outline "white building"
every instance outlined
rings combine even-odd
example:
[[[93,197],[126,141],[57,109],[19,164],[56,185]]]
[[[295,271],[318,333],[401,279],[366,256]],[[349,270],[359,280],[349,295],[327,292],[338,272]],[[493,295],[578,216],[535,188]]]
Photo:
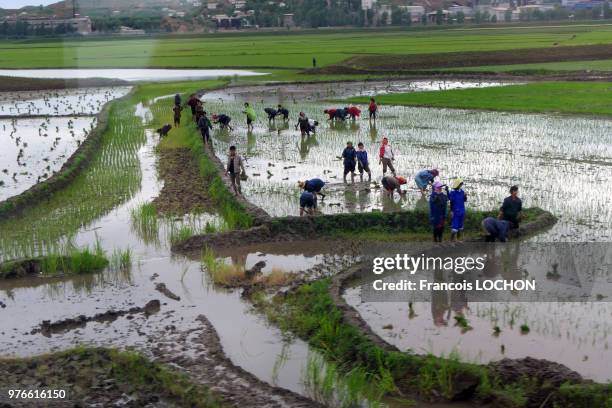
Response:
[[[375,4],[376,4],[376,0],[361,0],[361,6],[362,10],[369,10],[373,9]]]

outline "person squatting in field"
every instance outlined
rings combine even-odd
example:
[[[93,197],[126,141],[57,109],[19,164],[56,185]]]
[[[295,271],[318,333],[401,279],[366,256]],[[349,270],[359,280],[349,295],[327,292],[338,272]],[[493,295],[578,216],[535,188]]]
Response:
[[[435,177],[439,176],[439,171],[436,169],[428,170],[424,169],[424,170],[419,171],[415,177],[415,182],[417,186],[420,190],[423,195],[424,195],[429,184],[433,184]]]
[[[347,174],[351,173],[351,181],[354,182],[355,171],[357,155],[355,150],[351,141],[348,141],[346,146],[342,153],[343,164],[344,168],[343,173],[343,179],[346,184],[346,178]]]
[[[268,107],[266,107],[265,109],[264,107],[264,112],[267,114],[269,123],[276,119],[274,118],[278,115],[278,111],[276,109]]]
[[[247,129],[250,132],[254,131],[253,130],[253,123],[256,119],[257,116],[254,109],[253,108],[248,102],[245,102],[244,105],[245,110],[241,112],[246,115]]]
[[[341,121],[345,121],[346,117],[347,117],[348,113],[344,108],[330,108],[324,110],[324,113],[328,115],[329,116],[328,120],[331,121],[339,120]]]
[[[388,167],[394,176],[397,174],[393,165],[393,161],[395,160],[394,152],[392,146],[390,145],[387,137],[383,137],[381,145],[379,149],[379,164],[382,164],[383,175],[385,175]]]
[[[300,196],[300,216],[303,216],[305,214],[310,215],[314,215],[315,210],[317,205],[316,201],[316,197],[314,193],[307,191],[303,191]]]
[[[230,125],[231,119],[231,117],[225,114],[221,113],[222,114],[214,114],[212,115],[213,123],[218,124],[219,124],[221,130],[228,128],[231,130],[233,130],[232,126]]]
[[[386,193],[389,197],[393,198],[394,192],[396,191],[402,196],[407,193],[401,189],[401,185],[406,184],[406,179],[401,176],[387,175],[389,176],[383,176],[381,183]]]
[[[358,142],[358,148],[356,153],[358,168],[360,175],[360,181],[363,181],[363,175],[365,171],[368,175],[368,181],[371,181],[371,171],[369,167],[369,163],[368,154],[362,142]]]
[[[235,146],[230,146],[229,151],[227,164],[225,173],[226,177],[229,174],[233,189],[236,195],[241,195],[241,172],[246,173],[244,166],[244,159],[238,154]]]
[[[497,239],[501,242],[506,242],[508,233],[511,228],[511,222],[504,220],[497,219],[493,217],[486,217],[482,222],[482,228],[486,234],[485,241],[488,242],[495,242]]]
[[[442,191],[443,185],[441,182],[437,181],[433,185],[433,191],[430,197],[429,203],[430,205],[430,221],[433,231],[433,238],[434,242],[442,242],[442,239],[448,203],[448,196]]]
[[[212,124],[210,120],[208,119],[207,114],[204,110],[198,121],[197,125],[201,133],[203,141],[205,144],[209,143],[210,139],[210,129],[212,129]]]
[[[288,121],[289,119],[289,113],[288,109],[287,109],[280,104],[278,104],[277,109],[277,116],[283,115],[282,116],[284,121]]]
[[[322,180],[318,178],[315,178],[304,181],[298,181],[298,186],[304,190],[300,196],[300,217],[306,213],[312,215],[317,206],[317,195],[320,195],[323,200],[325,198],[325,194],[321,192],[326,183]]]
[[[454,241],[455,239],[459,240],[464,227],[465,211],[465,202],[467,202],[467,195],[462,188],[464,184],[462,178],[458,178],[453,181],[451,186],[452,190],[448,193],[448,197],[450,205],[450,212],[449,217],[451,221],[451,236],[450,240]]]

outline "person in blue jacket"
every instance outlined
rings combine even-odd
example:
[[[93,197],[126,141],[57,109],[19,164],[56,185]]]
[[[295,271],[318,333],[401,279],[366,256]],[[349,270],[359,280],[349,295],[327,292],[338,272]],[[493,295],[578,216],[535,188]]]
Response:
[[[442,242],[442,239],[448,203],[448,198],[446,194],[442,192],[443,184],[437,180],[433,185],[433,191],[429,199],[430,213],[430,222],[432,226],[434,242]]]
[[[314,178],[308,180],[302,181],[298,181],[299,187],[305,191],[313,193],[315,196],[315,201],[318,194],[323,199],[325,198],[325,194],[321,192],[322,188],[327,184],[322,180],[318,178]]]
[[[451,234],[451,241],[459,240],[464,227],[465,211],[465,202],[467,202],[467,195],[462,188],[464,183],[461,178],[456,178],[451,185],[452,189],[448,194],[450,205]]]
[[[487,234],[485,240],[487,242],[495,242],[497,239],[501,242],[506,242],[508,233],[511,227],[511,222],[504,220],[497,219],[493,217],[486,217],[482,222],[482,226],[484,230]]]
[[[415,182],[417,186],[421,191],[424,195],[429,184],[433,183],[435,178],[439,175],[439,171],[436,169],[428,170],[424,169],[424,170],[419,171],[415,177]]]
[[[351,141],[348,141],[346,147],[342,153],[342,157],[344,166],[343,177],[345,184],[346,182],[346,178],[347,174],[351,173],[351,181],[354,182],[355,171],[356,163],[356,151]]]
[[[368,153],[367,153],[362,142],[358,142],[358,148],[356,152],[359,174],[360,172],[360,180],[363,181],[363,177],[364,171],[368,174],[368,181],[371,181],[371,171],[369,167]]]
[[[303,216],[305,214],[309,215],[313,215],[316,208],[316,202],[315,195],[312,193],[307,191],[303,191],[300,196],[300,216]]]
[[[181,104],[181,98],[180,94],[177,93],[175,96],[175,105],[180,106]]]

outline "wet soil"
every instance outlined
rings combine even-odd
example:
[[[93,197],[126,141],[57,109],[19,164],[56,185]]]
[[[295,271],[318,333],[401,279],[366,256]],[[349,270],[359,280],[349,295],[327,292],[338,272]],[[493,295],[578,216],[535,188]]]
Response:
[[[352,57],[341,63],[317,69],[307,71],[307,73],[320,74],[355,73],[384,73],[391,72],[395,74],[421,70],[496,65],[540,63],[563,61],[579,61],[605,59],[612,55],[612,45],[599,45],[569,46],[542,48],[520,49],[515,50],[458,52],[404,55],[365,55]]]
[[[160,149],[158,167],[160,178],[164,180],[164,185],[158,197],[152,200],[159,214],[174,215],[181,215],[200,212],[213,208],[213,204],[208,193],[206,181],[200,175],[198,166],[194,159],[190,149],[184,148],[161,150]]]

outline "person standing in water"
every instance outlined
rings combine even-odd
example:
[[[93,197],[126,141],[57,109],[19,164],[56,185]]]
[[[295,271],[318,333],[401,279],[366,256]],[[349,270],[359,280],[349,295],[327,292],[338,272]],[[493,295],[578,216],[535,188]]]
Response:
[[[369,116],[369,120],[372,121],[372,118],[376,123],[377,112],[378,108],[375,100],[373,96],[372,98],[371,96],[370,101],[368,108]]]
[[[302,137],[306,136],[310,136],[311,126],[308,118],[303,111],[299,113],[298,121],[295,127],[300,129]]]
[[[246,173],[244,166],[244,159],[238,154],[235,146],[230,146],[229,151],[227,165],[225,173],[226,177],[229,174],[233,189],[236,195],[241,195],[241,172]]]
[[[245,110],[241,113],[243,113],[246,115],[247,123],[247,128],[249,132],[253,131],[253,123],[256,119],[256,115],[255,111],[251,105],[247,102],[245,102],[244,105]]]
[[[356,153],[358,168],[360,175],[360,181],[363,181],[363,175],[365,171],[368,175],[368,181],[371,181],[371,172],[369,167],[369,163],[368,154],[362,142],[358,142],[358,148]]]
[[[356,152],[351,141],[348,141],[346,148],[342,151],[342,156],[344,168],[343,175],[344,182],[346,183],[346,178],[347,174],[351,173],[351,181],[354,182],[355,171],[356,163]]]
[[[434,190],[431,195],[429,200],[430,208],[430,221],[433,231],[433,238],[434,242],[442,242],[442,238],[443,234],[447,208],[448,204],[448,198],[446,194],[442,192],[443,184],[437,180],[433,185]]]
[[[387,167],[392,173],[394,177],[396,174],[395,169],[392,162],[394,161],[394,153],[393,149],[389,143],[388,139],[386,136],[382,139],[382,143],[379,150],[379,163],[382,164],[383,170],[383,175],[385,175],[387,171]]]
[[[464,181],[460,178],[456,178],[451,185],[452,189],[448,194],[450,205],[451,235],[451,241],[460,240],[460,236],[464,226],[465,212],[465,202],[467,202],[467,195],[462,188]]]

